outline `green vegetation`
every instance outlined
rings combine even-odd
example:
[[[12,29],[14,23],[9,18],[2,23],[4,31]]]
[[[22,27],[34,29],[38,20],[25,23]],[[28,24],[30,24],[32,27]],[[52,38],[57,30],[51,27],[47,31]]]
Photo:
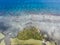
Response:
[[[17,37],[9,39],[11,40],[11,45],[42,45],[43,44],[42,40],[44,39],[44,35],[41,35],[41,33],[37,31],[39,30],[35,27],[31,26],[32,27],[27,27],[23,29],[23,30],[18,33]],[[52,42],[47,41],[46,44],[47,45],[55,45],[55,42],[51,41]],[[0,44],[1,45],[5,45],[5,43],[3,39]],[[0,35],[2,36],[1,33]],[[3,37],[4,37],[4,36],[3,35]]]
[[[43,38],[43,37],[40,33],[39,31],[38,33],[38,29],[32,26],[31,27],[27,27],[23,29],[23,30],[18,33],[17,38],[21,40],[26,40],[31,39],[42,40]]]
[[[42,41],[40,40],[31,39],[27,40],[20,40],[16,38],[12,38],[11,41],[11,45],[42,45]],[[45,43],[48,45],[54,45],[56,44],[52,41],[53,42],[50,42],[49,41]]]

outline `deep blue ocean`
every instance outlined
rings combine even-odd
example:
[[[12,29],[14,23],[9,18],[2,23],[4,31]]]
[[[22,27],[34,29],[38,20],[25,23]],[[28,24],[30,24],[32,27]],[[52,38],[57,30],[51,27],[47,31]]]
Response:
[[[60,0],[0,0],[0,15],[3,15],[9,12],[15,12],[13,11],[17,12],[19,9],[19,11],[23,11],[36,12],[40,12],[49,13],[56,14],[60,15]]]

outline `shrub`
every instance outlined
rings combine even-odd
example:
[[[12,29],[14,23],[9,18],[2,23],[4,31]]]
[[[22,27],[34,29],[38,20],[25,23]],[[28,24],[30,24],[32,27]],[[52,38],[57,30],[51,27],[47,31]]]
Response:
[[[37,31],[39,30],[35,27],[31,26],[32,27],[26,27],[21,31],[18,33],[17,38],[21,40],[26,40],[31,39],[42,40],[43,38],[44,37],[40,34],[41,33]]]

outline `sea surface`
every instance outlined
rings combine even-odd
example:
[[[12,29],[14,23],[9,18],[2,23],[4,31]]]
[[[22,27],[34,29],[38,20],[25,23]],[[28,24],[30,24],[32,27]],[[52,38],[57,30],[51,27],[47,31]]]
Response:
[[[39,27],[41,27],[42,30],[47,32],[51,38],[56,39],[54,40],[59,40],[56,42],[60,45],[60,0],[0,0],[0,32],[2,32],[9,37],[9,36],[12,37],[16,37],[18,33],[21,29],[27,25],[31,24],[35,25]],[[52,34],[53,32],[53,36]],[[40,14],[41,13],[43,14]],[[24,15],[26,16],[23,16]]]
[[[32,12],[36,13],[37,12],[42,13],[40,12],[45,13],[52,13],[50,14],[60,15],[60,1],[58,0],[0,0],[0,16],[4,15],[2,16],[9,15],[16,15],[16,12],[27,12],[28,13],[29,11],[29,13],[31,12],[34,13]],[[17,13],[19,14],[21,13]]]

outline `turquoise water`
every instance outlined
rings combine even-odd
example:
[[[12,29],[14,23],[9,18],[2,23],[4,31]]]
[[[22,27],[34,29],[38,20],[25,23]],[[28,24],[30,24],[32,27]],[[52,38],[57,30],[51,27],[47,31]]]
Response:
[[[15,10],[15,14],[18,10],[20,11],[24,11],[33,12],[31,11],[36,12],[40,12],[47,13],[58,14],[59,16],[60,12],[60,1],[58,0],[52,0],[54,1],[50,0],[49,1],[47,0],[0,0],[0,16],[2,14],[3,15],[9,12],[12,12],[12,14]]]

